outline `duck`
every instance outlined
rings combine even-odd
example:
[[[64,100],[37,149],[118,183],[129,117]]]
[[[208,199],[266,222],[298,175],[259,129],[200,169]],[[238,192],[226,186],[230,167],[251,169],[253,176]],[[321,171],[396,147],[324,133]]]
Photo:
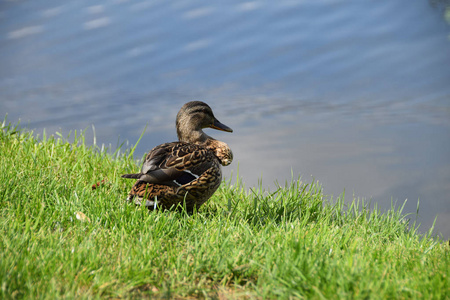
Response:
[[[197,210],[215,193],[222,181],[222,166],[228,166],[233,161],[233,154],[229,146],[224,142],[215,139],[205,133],[203,128],[210,128],[231,133],[233,130],[219,121],[214,115],[210,106],[202,101],[191,101],[182,106],[176,117],[176,128],[178,141],[166,143],[156,146],[146,155],[139,173],[122,175],[121,178],[137,179],[125,200],[140,206],[144,205],[150,210],[163,209],[184,208],[189,212]]]

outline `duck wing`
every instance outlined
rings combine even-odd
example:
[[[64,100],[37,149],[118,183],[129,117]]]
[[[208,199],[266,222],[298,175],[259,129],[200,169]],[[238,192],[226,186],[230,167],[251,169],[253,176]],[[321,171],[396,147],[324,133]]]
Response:
[[[180,186],[190,182],[196,179],[211,166],[215,157],[213,153],[207,149],[199,145],[180,142],[174,142],[160,145],[152,149],[147,155],[145,159],[140,173],[136,174],[126,174],[121,176],[125,178],[134,178],[147,183],[168,185],[173,186]]]

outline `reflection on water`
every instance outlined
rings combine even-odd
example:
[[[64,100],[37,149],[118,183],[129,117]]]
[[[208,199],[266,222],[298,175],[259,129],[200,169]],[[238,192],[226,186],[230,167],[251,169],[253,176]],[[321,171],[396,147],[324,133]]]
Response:
[[[265,187],[301,176],[304,181],[319,180],[327,193],[337,196],[346,190],[346,197],[365,197],[388,209],[392,200],[402,203],[407,198],[406,211],[414,213],[420,197],[420,220],[425,231],[439,212],[437,228],[446,238],[450,237],[450,204],[448,183],[450,179],[450,67],[449,25],[445,20],[449,5],[444,1],[417,2],[406,1],[306,1],[205,3],[198,1],[96,1],[46,1],[4,2],[0,7],[0,112],[8,113],[10,122],[21,119],[23,124],[41,131],[44,127],[49,132],[89,128],[94,123],[98,142],[115,145],[117,139],[135,142],[148,122],[147,132],[137,150],[140,155],[157,144],[176,139],[174,124],[175,115],[183,103],[195,99],[204,100],[212,106],[218,118],[235,130],[233,134],[210,132],[213,136],[229,143],[239,164],[239,173],[248,187],[255,186],[262,176]],[[238,163],[224,169],[227,176],[237,173]]]

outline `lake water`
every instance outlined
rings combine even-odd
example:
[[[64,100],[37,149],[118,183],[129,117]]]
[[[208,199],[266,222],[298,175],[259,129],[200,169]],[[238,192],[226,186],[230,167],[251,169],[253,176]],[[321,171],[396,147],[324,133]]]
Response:
[[[224,1],[207,3],[203,1],[0,1],[0,114],[8,115],[8,120],[41,132],[45,128],[48,133],[61,132],[66,135],[72,130],[86,129],[90,140],[93,136],[91,125],[95,126],[97,143],[116,144],[125,140],[134,145],[147,123],[147,131],[137,150],[139,157],[158,143],[177,140],[174,125],[176,113],[184,102],[200,99],[210,104],[219,120],[235,130],[232,134],[208,130],[208,134],[229,143],[235,155],[235,162],[224,170],[226,176],[236,178],[237,171],[247,187],[257,186],[262,177],[262,186],[274,190],[276,180],[281,184],[301,176],[303,182],[320,181],[326,194],[335,198],[345,191],[346,199],[366,198],[386,209],[396,200],[399,206],[408,198],[404,213],[415,213],[420,198],[419,222],[424,233],[437,217],[435,232],[450,239],[450,25],[450,5],[448,1],[370,0],[340,1],[336,0],[302,1]]]

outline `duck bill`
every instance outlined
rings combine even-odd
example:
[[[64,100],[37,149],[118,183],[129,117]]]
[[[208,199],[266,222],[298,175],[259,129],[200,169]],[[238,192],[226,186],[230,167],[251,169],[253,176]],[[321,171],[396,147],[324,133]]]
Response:
[[[208,127],[218,130],[229,132],[233,132],[233,130],[227,126],[223,124],[216,119],[215,119],[213,124]]]

